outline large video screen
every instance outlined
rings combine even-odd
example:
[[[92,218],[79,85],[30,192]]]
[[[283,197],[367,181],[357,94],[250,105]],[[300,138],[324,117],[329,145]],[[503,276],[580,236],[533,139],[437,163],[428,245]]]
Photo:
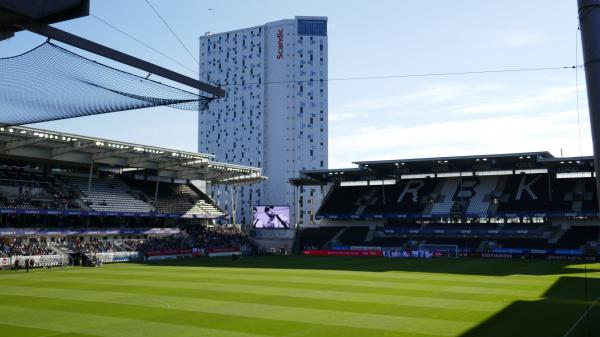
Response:
[[[290,228],[290,210],[289,206],[262,205],[253,206],[253,228]]]

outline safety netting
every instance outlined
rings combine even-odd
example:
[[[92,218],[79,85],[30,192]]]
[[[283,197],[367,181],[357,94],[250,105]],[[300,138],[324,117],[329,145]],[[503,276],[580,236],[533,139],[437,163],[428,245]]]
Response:
[[[12,126],[136,109],[163,106],[186,110],[201,110],[206,109],[211,98],[177,88],[102,64],[65,49],[48,41],[25,53],[12,57],[0,58],[0,126]]]

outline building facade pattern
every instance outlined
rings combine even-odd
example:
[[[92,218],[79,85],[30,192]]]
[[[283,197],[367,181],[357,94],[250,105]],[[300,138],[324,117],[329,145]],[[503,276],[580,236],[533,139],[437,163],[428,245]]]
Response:
[[[327,168],[328,145],[327,140],[327,19],[322,17],[296,17],[295,19],[276,21],[260,26],[217,34],[208,34],[200,38],[200,66],[202,75],[211,83],[220,85],[228,91],[227,97],[211,102],[209,109],[199,112],[199,151],[215,154],[218,160],[238,164],[261,167],[268,180],[251,186],[241,187],[237,190],[235,219],[237,223],[248,224],[252,222],[252,207],[256,205],[287,205],[291,207],[292,221],[307,224],[314,223],[314,216],[322,198],[323,191],[316,187],[307,187],[297,190],[289,184],[289,179],[297,176],[300,170]],[[232,191],[217,187],[212,187],[213,197],[225,211],[232,212]]]

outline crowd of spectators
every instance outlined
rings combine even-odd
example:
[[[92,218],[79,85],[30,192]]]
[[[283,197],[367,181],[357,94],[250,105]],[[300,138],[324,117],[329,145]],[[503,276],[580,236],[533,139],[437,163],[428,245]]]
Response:
[[[185,229],[188,234],[196,240],[200,247],[197,248],[225,248],[236,247],[241,249],[252,248],[253,243],[244,232],[234,227],[216,226],[218,227],[195,226],[191,226]]]
[[[75,190],[60,185],[54,178],[46,176],[41,173],[33,173],[21,170],[0,170],[0,207],[6,208],[29,209],[54,209],[58,210],[73,209],[79,209],[80,207],[77,201],[78,196]]]
[[[49,204],[50,208],[57,210],[78,209],[82,208],[77,201],[78,197],[77,192],[71,188],[67,189],[65,193],[62,192],[57,189],[53,188],[52,193],[53,197]]]
[[[187,249],[196,248],[197,242],[189,236],[167,236],[169,237],[155,238],[151,238],[147,240],[143,243],[138,246],[138,250],[141,252],[178,249]]]
[[[110,252],[135,251],[142,245],[143,240],[130,240],[115,242],[116,241],[101,240],[96,238],[86,241],[81,241],[78,239],[60,238],[52,242],[48,242],[34,239],[24,240],[18,238],[14,239],[5,238],[0,240],[0,251],[8,256],[31,255],[51,255],[56,253],[49,247],[52,245],[58,248],[65,248],[74,252],[88,254]]]
[[[186,228],[179,234],[159,238],[120,240],[105,240],[96,237],[85,240],[65,237],[56,239],[51,242],[36,240],[27,240],[5,238],[0,243],[0,250],[7,255],[42,255],[53,254],[50,244],[66,252],[70,251],[76,253],[89,254],[113,252],[138,251],[142,253],[153,251],[176,249],[200,249],[205,250],[213,248],[236,248],[245,253],[255,252],[256,248],[253,243],[245,233],[235,228],[217,227],[210,227],[195,225]]]
[[[106,240],[100,240],[96,238],[92,238],[87,241],[81,241],[78,239],[73,240],[69,242],[68,247],[72,250],[76,252],[85,254],[96,253],[113,252],[122,251],[123,249],[115,244],[115,242]]]
[[[4,223],[0,218],[0,227],[11,228],[35,228],[39,230],[50,229],[117,229],[156,228],[179,228],[186,225],[189,221],[188,219],[166,218],[142,217],[130,217],[98,216],[84,217],[77,215],[51,215],[29,214],[4,214]]]
[[[50,244],[44,241],[36,240],[30,240],[26,241],[19,239],[3,239],[0,243],[0,251],[9,256],[21,256],[44,255],[49,255],[54,253],[50,248]]]
[[[194,248],[198,249],[225,248],[238,248],[244,252],[252,252],[255,248],[253,243],[244,232],[239,229],[221,226],[215,227],[208,227],[200,225],[187,226],[183,230],[183,234],[161,238],[154,238],[149,240],[139,247],[140,252],[169,249],[189,249]]]

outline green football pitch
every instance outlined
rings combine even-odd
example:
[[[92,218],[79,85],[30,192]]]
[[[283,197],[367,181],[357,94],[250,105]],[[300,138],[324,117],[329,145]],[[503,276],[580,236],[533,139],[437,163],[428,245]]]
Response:
[[[390,336],[544,336],[600,336],[600,306],[596,301],[600,295],[600,264],[529,260],[438,259],[431,260],[387,259],[379,257],[278,257],[272,256],[236,260],[203,258],[148,264],[116,264],[93,268],[70,267],[44,270],[0,272],[0,337],[30,336],[115,336],[119,337],[188,336],[250,337],[255,336],[339,336],[343,337]]]

